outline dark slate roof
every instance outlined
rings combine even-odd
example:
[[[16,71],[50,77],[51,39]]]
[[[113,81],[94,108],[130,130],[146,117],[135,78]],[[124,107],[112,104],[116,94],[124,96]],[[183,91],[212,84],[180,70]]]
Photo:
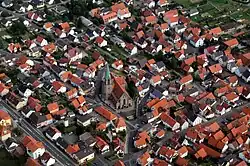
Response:
[[[51,127],[49,127],[45,132],[51,137],[53,137],[57,132]]]
[[[194,112],[193,114],[193,111],[188,111],[188,113],[186,115],[189,120],[193,122],[196,120],[197,116]]]
[[[242,76],[244,76],[246,78],[250,77],[250,71],[249,70],[245,70],[247,71],[243,72]]]
[[[68,146],[69,145],[67,141],[64,139],[60,137],[57,139],[57,144],[58,144],[64,149],[66,149]]]
[[[85,132],[85,133],[79,136],[79,139],[85,143],[85,144],[89,146],[94,143],[96,142],[96,140],[89,132]]]
[[[20,86],[19,84],[18,90],[23,93],[25,93],[25,91],[29,88],[25,85],[21,84]]]
[[[82,122],[86,122],[88,120],[93,117],[94,116],[92,116],[88,114],[86,115],[85,115],[77,117],[78,120]]]
[[[46,121],[47,119],[46,120],[46,116],[42,115],[39,115],[41,114],[37,112],[33,112],[30,116],[29,118],[33,124],[37,125],[38,124]]]
[[[94,151],[91,147],[87,147],[83,149],[82,149],[74,154],[78,159],[80,159],[84,158],[93,153],[94,153]]]
[[[151,95],[155,96],[157,98],[161,98],[163,96],[161,92],[156,89],[155,88],[153,92],[151,92]]]
[[[157,68],[161,68],[165,67],[165,65],[163,61],[159,61],[155,64],[159,67]]]

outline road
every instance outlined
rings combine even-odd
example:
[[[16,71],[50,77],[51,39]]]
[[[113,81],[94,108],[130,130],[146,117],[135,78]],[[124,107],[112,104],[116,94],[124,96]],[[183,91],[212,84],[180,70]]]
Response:
[[[51,142],[43,135],[43,133],[33,126],[28,122],[24,119],[22,117],[19,113],[3,101],[1,99],[0,104],[3,106],[4,110],[8,112],[12,118],[13,120],[17,120],[21,119],[19,123],[16,124],[28,135],[31,136],[37,140],[43,142],[44,145],[46,149],[56,160],[60,165],[65,166],[73,166],[77,164],[71,159],[63,152],[60,150]]]

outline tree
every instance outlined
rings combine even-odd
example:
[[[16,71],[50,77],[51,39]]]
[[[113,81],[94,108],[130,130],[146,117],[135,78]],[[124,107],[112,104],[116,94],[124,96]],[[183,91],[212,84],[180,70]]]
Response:
[[[178,60],[174,57],[172,57],[171,60],[171,66],[174,70],[175,69],[178,67]]]
[[[23,133],[22,132],[19,128],[15,128],[11,131],[14,133],[18,136],[19,136]]]
[[[44,7],[44,13],[48,14],[46,15],[50,14],[48,8],[46,4]]]
[[[161,51],[157,53],[154,57],[155,60],[158,61],[162,61],[163,59],[163,52]]]
[[[0,39],[0,49],[6,49],[7,47],[7,45],[5,41],[1,38]]]
[[[25,25],[24,26],[23,22],[17,21],[19,22],[16,22],[8,29],[9,33],[10,33],[15,36],[17,36],[25,34],[25,33],[27,29]]]

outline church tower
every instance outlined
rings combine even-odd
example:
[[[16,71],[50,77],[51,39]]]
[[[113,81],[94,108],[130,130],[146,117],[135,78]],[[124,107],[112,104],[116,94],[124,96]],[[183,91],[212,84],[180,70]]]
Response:
[[[105,72],[103,81],[102,86],[102,94],[104,99],[107,100],[108,100],[112,92],[113,88],[113,83],[110,72],[109,66],[107,63],[106,67],[106,71]]]

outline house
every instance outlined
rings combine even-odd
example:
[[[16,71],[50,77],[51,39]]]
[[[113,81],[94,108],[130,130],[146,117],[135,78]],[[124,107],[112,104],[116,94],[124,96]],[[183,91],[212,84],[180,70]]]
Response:
[[[34,165],[38,166],[42,166],[39,162],[39,161],[30,157],[29,157],[26,162],[25,165],[26,166],[34,166]],[[19,157],[19,155],[20,155],[17,151]],[[24,155],[24,154],[23,153],[23,155]]]
[[[35,43],[42,47],[46,45],[48,45],[48,41],[41,36],[37,36],[36,40],[35,38]]]
[[[199,14],[199,11],[195,8],[191,9],[189,12],[189,16],[192,17]]]
[[[178,25],[179,18],[177,17],[171,17],[166,19],[165,15],[164,17],[164,21],[166,21],[169,25],[169,26],[173,28],[174,27],[177,25]]]
[[[111,121],[117,119],[117,116],[111,112],[106,108],[103,106],[99,106],[94,109],[98,114],[99,114],[105,118],[107,120]]]
[[[33,92],[33,91],[30,90],[27,86],[21,85],[18,87],[18,91],[20,95],[27,98],[31,96]]]
[[[59,111],[59,104],[58,106],[57,102],[53,102],[55,103],[51,103],[47,105],[47,108],[50,113],[54,113],[58,111]]]
[[[147,132],[145,131],[141,131],[143,132],[139,132],[136,137],[134,141],[134,146],[139,149],[145,148],[150,141],[150,138]]]
[[[191,37],[190,42],[190,44],[194,45],[193,46],[198,48],[199,47],[203,46],[204,42],[203,39],[198,36],[194,35],[195,36]]]
[[[141,166],[148,166],[154,161],[153,157],[152,159],[148,151],[145,152],[145,153],[140,156],[137,160],[137,164]]]
[[[8,8],[13,6],[13,2],[10,0],[5,0],[3,1],[2,1],[1,5],[3,6],[1,7]]]
[[[117,61],[113,62],[112,67],[117,70],[121,70],[123,68],[123,64],[122,60],[115,60]]]
[[[79,165],[87,163],[89,161],[93,160],[95,156],[95,150],[94,152],[93,148],[89,147],[85,147],[85,148],[80,150],[72,155],[72,157],[76,160]]]
[[[81,134],[79,137],[80,140],[84,142],[86,142],[84,143],[90,147],[94,147],[96,143],[96,139],[88,132],[84,132],[86,133]]]
[[[160,118],[163,123],[163,124],[172,129],[172,131],[174,131],[180,128],[180,124],[176,121],[171,116],[166,113],[162,113],[160,116]]]
[[[40,142],[34,139],[34,138],[30,136],[26,136],[22,139],[22,143],[26,149],[27,150],[27,154],[34,159],[36,159],[40,157],[44,154],[45,150],[45,148],[42,142]]]
[[[169,4],[168,0],[160,0],[157,2],[157,6],[158,5],[161,7],[165,6]]]
[[[137,38],[135,38],[134,40],[135,46],[136,44],[139,48],[144,49],[146,48],[148,44],[146,40],[147,39],[144,39],[143,37],[139,39]]]
[[[67,154],[72,157],[73,157],[73,154],[79,152],[80,150],[79,144],[77,143],[75,144],[68,144],[66,148],[64,149]]]
[[[165,132],[162,128],[161,130],[157,132],[155,136],[159,139],[163,138],[165,136]]]
[[[235,92],[231,92],[227,94],[223,96],[222,95],[222,99],[224,99],[226,101],[234,103],[239,100],[239,97]]]
[[[157,153],[157,155],[158,155],[162,158],[169,162],[173,162],[171,161],[178,155],[177,151],[169,147],[163,146],[161,146],[161,147]]]
[[[119,132],[126,131],[126,125],[125,120],[121,117],[120,117],[117,119],[116,120],[114,125],[117,133]]]
[[[152,76],[150,80],[150,84],[155,87],[160,84],[161,84],[161,76],[157,75],[156,76]]]
[[[0,126],[0,140],[3,141],[8,140],[6,139],[11,138],[11,131],[5,126]]]
[[[242,79],[247,82],[249,82],[250,80],[250,70],[248,69],[249,70],[245,70],[242,74]]]
[[[33,10],[33,6],[29,3],[25,3],[27,2],[23,3],[22,5],[25,9],[27,11]]]
[[[58,93],[65,93],[67,90],[66,86],[61,82],[59,81],[54,81],[53,83],[52,81],[52,85],[53,87],[55,92]]]
[[[35,110],[33,110],[28,107],[26,108],[25,108],[21,110],[21,114],[26,118],[29,118],[31,114],[35,112]]]
[[[0,126],[11,126],[12,125],[12,121],[10,115],[6,112],[2,110],[0,110]]]
[[[111,9],[112,11],[117,13],[117,17],[122,20],[126,18],[127,18],[131,17],[131,13],[130,13],[128,8],[127,8],[123,2],[119,3],[117,3],[111,6]]]
[[[44,29],[49,32],[52,30],[53,26],[54,25],[50,22],[48,22],[43,25],[43,29]]]
[[[182,147],[178,149],[178,153],[181,158],[183,158],[187,156],[188,154],[188,150],[186,146],[182,146]]]
[[[215,64],[210,66],[209,65],[209,69],[212,74],[217,74],[222,73],[223,68],[222,68],[220,64]]]
[[[45,152],[40,158],[42,164],[46,166],[51,166],[55,164],[56,160],[47,152]]]
[[[242,92],[242,96],[246,99],[249,99],[250,97],[250,88],[248,87],[244,87]]]
[[[97,149],[98,147],[98,151],[99,150],[101,154],[103,154],[107,152],[109,152],[110,148],[109,146],[101,137],[97,136],[96,139],[96,145],[95,145]]]
[[[179,80],[181,87],[182,87],[193,82],[193,78],[191,74],[188,75],[183,77]]]
[[[45,126],[47,126],[53,123],[53,119],[51,114],[43,115],[38,112],[33,112],[29,117],[29,119],[33,125],[34,125],[38,128]]]
[[[125,49],[129,54],[131,56],[137,54],[138,50],[136,46],[131,43],[126,43]]]
[[[15,43],[14,45],[14,43],[10,43],[9,45],[8,43],[8,48],[7,48],[10,53],[14,53],[18,52],[22,50],[21,45],[19,43]]]
[[[81,126],[85,127],[90,125],[91,123],[96,121],[94,117],[91,115],[88,114],[80,116],[77,118],[77,123],[80,127]]]
[[[19,110],[25,106],[26,106],[27,102],[27,100],[25,99],[23,99],[17,96],[14,92],[11,92],[6,95],[6,100],[8,104],[9,104],[17,110]]]
[[[146,0],[144,3],[144,5],[148,7],[149,8],[154,8],[156,4],[157,3],[153,0]]]
[[[11,20],[7,20],[3,18],[1,21],[1,24],[5,26],[6,27],[8,27],[12,26],[12,21]]]
[[[120,156],[123,156],[124,155],[125,147],[125,143],[118,137],[119,138],[115,138],[112,142],[113,146],[114,146],[114,150],[116,153],[117,154]]]
[[[108,11],[110,12],[104,13],[101,15],[101,19],[103,20],[104,24],[106,24],[117,20],[117,13],[112,11]]]
[[[95,41],[96,44],[100,47],[108,46],[107,45],[107,41],[105,39],[100,36],[98,36]]]
[[[235,73],[238,68],[238,67],[235,62],[230,62],[232,63],[227,63],[227,66],[226,66],[229,71],[231,71],[231,73]]]
[[[50,140],[55,141],[60,137],[62,136],[62,133],[56,128],[52,126],[50,126],[45,132],[45,134]]]
[[[201,118],[195,114],[193,113],[189,113],[187,114],[186,114],[188,122],[193,126],[195,126],[201,123],[202,123],[202,118]]]
[[[117,160],[114,165],[115,166],[125,166],[124,162],[120,160]]]
[[[231,48],[237,47],[239,44],[238,40],[235,38],[228,40],[224,42],[225,45]]]
[[[82,59],[85,55],[86,57],[86,53],[78,48],[76,47],[72,48],[68,48],[67,52],[65,52],[64,56],[68,58],[69,60],[70,58],[70,62],[73,62],[79,59]]]
[[[4,143],[5,149],[10,153],[14,152],[15,150],[19,145],[19,144],[14,138],[10,137],[11,138],[6,139]]]

